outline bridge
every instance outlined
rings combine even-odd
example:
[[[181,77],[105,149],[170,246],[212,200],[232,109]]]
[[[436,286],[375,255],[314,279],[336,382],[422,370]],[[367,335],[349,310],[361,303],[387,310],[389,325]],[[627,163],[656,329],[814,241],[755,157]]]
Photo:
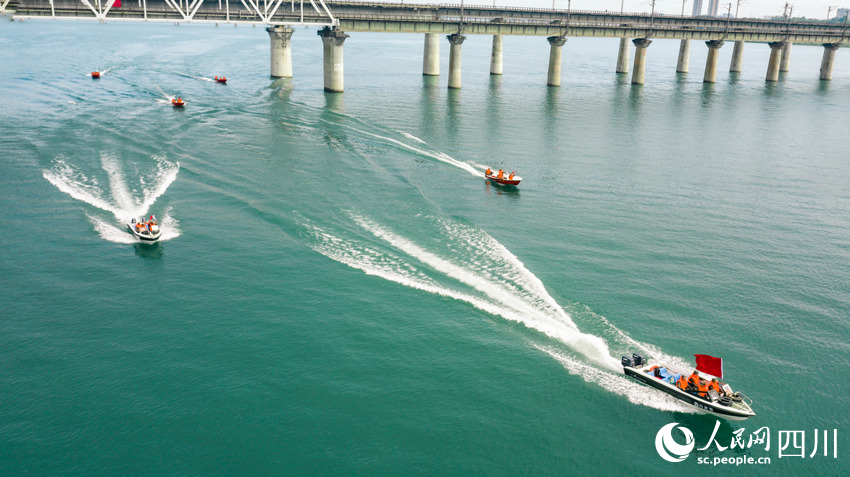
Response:
[[[771,49],[765,82],[778,82],[780,71],[789,71],[791,47],[794,43],[822,45],[824,49],[819,80],[831,81],[835,53],[847,40],[847,18],[841,23],[721,18],[532,8],[415,4],[317,0],[123,0],[0,0],[0,11],[14,9],[13,19],[49,18],[106,21],[144,21],[148,22],[266,24],[271,44],[271,77],[292,77],[291,38],[296,25],[322,26],[318,33],[324,44],[324,89],[330,92],[343,92],[344,86],[343,45],[351,32],[424,33],[423,75],[439,75],[440,35],[447,35],[450,51],[448,88],[461,88],[461,49],[466,35],[493,35],[490,74],[502,75],[503,35],[541,36],[548,40],[550,52],[547,82],[548,86],[560,86],[562,49],[569,37],[607,37],[620,39],[616,73],[629,74],[631,44],[634,48],[631,84],[644,84],[647,49],[655,38],[680,40],[677,72],[689,72],[690,41],[704,41],[708,49],[704,77],[706,83],[716,82],[719,50],[726,42],[735,42],[730,71],[740,73],[745,43],[766,43]]]

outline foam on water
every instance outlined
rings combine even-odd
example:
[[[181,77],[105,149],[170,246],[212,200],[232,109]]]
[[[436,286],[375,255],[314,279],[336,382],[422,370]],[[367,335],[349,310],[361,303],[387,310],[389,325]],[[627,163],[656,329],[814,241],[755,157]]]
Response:
[[[159,156],[154,156],[153,169],[145,173],[138,173],[137,185],[131,186],[124,171],[122,162],[116,157],[102,152],[100,159],[101,171],[95,171],[91,177],[72,165],[62,156],[57,157],[50,168],[43,171],[43,176],[61,191],[75,199],[112,214],[113,218],[104,217],[91,210],[87,215],[95,230],[102,238],[118,243],[132,243],[137,241],[127,229],[126,225],[132,217],[138,217],[147,215],[151,207],[176,179],[179,169],[179,163],[172,163]],[[161,240],[166,240],[179,236],[178,222],[173,217],[169,206],[159,220],[163,233]],[[103,187],[98,177],[102,171],[109,187]]]
[[[165,104],[171,104],[172,100],[177,98],[179,96],[175,95],[172,95],[165,92],[159,85],[155,85],[156,89],[159,91],[163,98],[164,99],[156,99],[157,104],[158,103]]]
[[[196,75],[180,72],[181,71],[167,70],[177,75],[182,76],[186,78],[195,79],[203,81],[214,82],[214,79],[208,77]]]
[[[423,140],[413,135],[406,132],[400,130],[396,132],[398,132],[407,138],[413,140],[422,144],[426,144],[426,141]]]
[[[349,213],[353,222],[379,240],[377,247],[356,238],[341,238],[314,224],[305,224],[309,244],[315,250],[330,258],[362,271],[408,287],[463,301],[487,313],[523,324],[566,345],[566,350],[545,344],[535,343],[535,347],[555,358],[571,373],[616,394],[625,396],[630,402],[668,411],[693,412],[689,407],[663,393],[652,390],[625,377],[618,360],[611,356],[607,343],[601,337],[581,332],[568,314],[549,294],[540,280],[524,266],[520,260],[491,236],[474,227],[447,219],[437,219],[443,236],[450,239],[447,245],[449,256],[431,251],[361,215]],[[681,359],[665,355],[652,347],[632,339],[603,318],[605,327],[620,337],[620,341],[644,350],[676,366],[687,367]],[[459,254],[468,257],[460,260]]]
[[[429,151],[406,143],[402,141],[356,128],[350,125],[334,123],[334,126],[341,126],[352,130],[358,133],[378,139],[385,143],[391,144],[425,157],[429,157],[461,169],[477,177],[481,177],[483,173],[483,167],[466,162],[458,160],[444,153],[436,151]],[[398,132],[404,136],[425,144],[425,142],[420,139],[405,133]]]
[[[139,240],[129,233],[128,234],[126,225],[121,228],[112,221],[103,218],[103,217],[91,214],[87,214],[87,217],[92,224],[96,232],[105,240],[116,243],[128,244],[138,242]]]
[[[412,287],[463,300],[489,313],[524,324],[566,344],[599,366],[614,371],[619,370],[618,361],[611,357],[604,340],[596,336],[581,333],[571,319],[546,291],[538,279],[512,254],[486,233],[468,226],[444,221],[444,229],[453,240],[454,247],[473,253],[472,259],[442,256],[362,216],[351,214],[352,220],[395,251],[378,250],[355,240],[344,240],[312,225],[313,245],[317,251],[353,267]],[[446,286],[446,277],[459,286]]]
[[[688,413],[698,413],[695,409],[662,392],[640,384],[620,373],[612,373],[608,371],[599,369],[555,349],[534,344],[534,347],[548,354],[561,363],[569,373],[580,377],[586,382],[596,384],[610,392],[626,397],[632,403],[666,411]]]
[[[43,171],[43,177],[63,192],[78,200],[82,201],[101,209],[118,215],[120,211],[101,197],[102,191],[96,178],[89,178],[83,173],[76,170],[68,164],[61,155],[54,162],[53,166],[49,169]]]

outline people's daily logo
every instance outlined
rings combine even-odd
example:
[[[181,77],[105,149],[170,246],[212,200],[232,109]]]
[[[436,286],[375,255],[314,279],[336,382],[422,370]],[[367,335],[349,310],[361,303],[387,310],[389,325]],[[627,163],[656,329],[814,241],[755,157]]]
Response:
[[[658,431],[655,439],[655,443],[658,454],[664,459],[670,462],[680,462],[687,458],[695,446],[694,436],[690,430],[684,427],[679,426],[680,433],[684,435],[685,444],[680,444],[674,439],[673,434],[674,429],[677,429],[678,423],[673,422],[664,426]]]
[[[764,426],[746,435],[746,429],[729,427],[732,435],[728,445],[724,445],[725,439],[719,437],[722,422],[716,421],[712,434],[703,447],[697,449],[693,432],[675,422],[663,426],[656,434],[655,443],[656,449],[660,457],[669,462],[683,462],[693,451],[697,452],[696,464],[701,465],[762,465],[771,463],[771,456],[748,455],[751,451],[756,450],[762,446],[765,453],[773,449],[778,453],[778,458],[821,459],[830,457],[838,459],[838,429],[815,429],[812,433],[802,430],[781,430],[777,432],[772,445],[770,429]],[[716,454],[728,450],[733,455],[723,456]],[[712,452],[712,456],[698,456],[703,451]]]

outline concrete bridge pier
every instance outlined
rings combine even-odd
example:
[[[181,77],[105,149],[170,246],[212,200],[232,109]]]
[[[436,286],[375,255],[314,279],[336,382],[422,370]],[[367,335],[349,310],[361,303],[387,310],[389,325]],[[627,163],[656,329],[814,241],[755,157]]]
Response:
[[[739,40],[734,42],[734,46],[732,58],[730,66],[730,72],[742,72],[743,51],[745,42],[743,40]]]
[[[324,74],[324,90],[328,92],[344,92],[344,73],[343,50],[343,43],[349,36],[339,29],[326,27],[316,33],[321,37],[323,42]]]
[[[448,84],[448,88],[455,89],[461,89],[461,46],[466,37],[459,34],[452,34],[447,36],[450,43],[449,77]]]
[[[772,42],[768,43],[771,49],[768,66],[766,77],[766,82],[777,82],[779,78],[779,72],[780,60],[785,43],[783,40],[778,42]]]
[[[503,75],[503,35],[494,35],[492,45],[491,57],[490,74],[493,75]]]
[[[629,51],[630,47],[628,38],[620,38],[619,52],[617,62],[616,73],[621,74],[628,74],[629,70]]]
[[[278,78],[291,78],[293,75],[291,49],[291,38],[294,30],[290,28],[279,26],[272,26],[265,29],[270,37],[270,76]]]
[[[562,47],[566,43],[567,39],[559,36],[553,36],[546,38],[550,44],[550,52],[547,85],[550,86],[560,86],[561,82]]]
[[[832,79],[832,71],[836,52],[841,45],[840,43],[824,43],[824,52],[820,72],[820,80],[829,81]]]
[[[631,83],[635,85],[640,85],[644,84],[645,70],[645,64],[646,50],[652,41],[646,38],[632,39],[632,41],[636,48]]]
[[[790,62],[791,50],[792,42],[786,40],[784,48],[783,46],[779,72],[788,72],[790,67]]]
[[[686,39],[681,40],[677,65],[677,73],[688,73],[689,69],[690,44],[690,40]]]
[[[708,52],[704,76],[704,83],[716,83],[717,67],[719,55],[719,51],[725,42],[722,40],[711,40],[705,42],[708,47]]]
[[[439,76],[440,72],[440,57],[439,34],[435,33],[426,33],[425,36],[423,62],[423,75],[430,76]]]

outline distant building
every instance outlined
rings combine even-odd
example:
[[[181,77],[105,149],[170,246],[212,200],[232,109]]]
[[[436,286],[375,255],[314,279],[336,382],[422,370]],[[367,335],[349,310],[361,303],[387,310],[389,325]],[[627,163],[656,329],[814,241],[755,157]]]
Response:
[[[843,18],[849,15],[850,15],[850,8],[837,8],[836,18]]]
[[[709,0],[708,7],[708,11],[707,9],[706,15],[714,17],[717,17],[719,8],[720,0]]]
[[[699,16],[701,15],[702,7],[702,0],[693,0],[693,5],[692,16]]]

